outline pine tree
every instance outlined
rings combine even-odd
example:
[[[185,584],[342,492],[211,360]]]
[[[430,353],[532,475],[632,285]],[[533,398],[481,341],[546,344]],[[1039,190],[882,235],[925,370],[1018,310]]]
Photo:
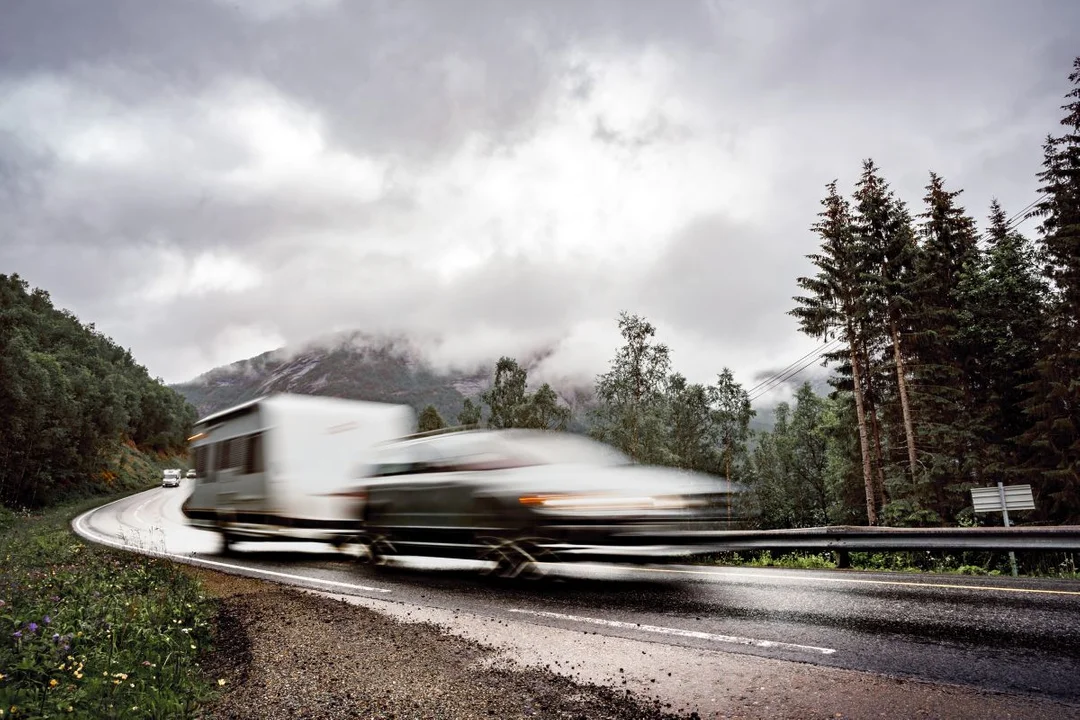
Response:
[[[929,458],[928,470],[934,508],[939,516],[948,520],[967,503],[962,491],[977,479],[981,451],[980,432],[972,421],[977,417],[972,380],[973,348],[963,347],[960,317],[965,310],[962,289],[966,275],[979,270],[978,237],[974,221],[955,200],[963,192],[946,190],[942,178],[931,171],[924,198],[925,210],[920,216],[922,241],[918,258],[915,291],[919,301],[919,312],[915,319],[917,355],[918,401],[921,408],[919,423],[923,431],[923,444]]]
[[[985,257],[961,282],[959,291],[963,298],[959,315],[960,343],[969,354],[968,375],[975,394],[974,413],[984,449],[983,478],[992,481],[1004,481],[1015,475],[1025,476],[1030,453],[1017,439],[1031,427],[1031,419],[1022,409],[1032,401],[1030,385],[1034,380],[1040,342],[1045,329],[1045,305],[1048,288],[1039,273],[1035,247],[1021,233],[1011,230],[1002,207],[995,199],[991,205]]]
[[[869,159],[864,161],[862,174],[854,192],[854,232],[869,261],[865,276],[870,311],[866,316],[867,326],[864,330],[869,406],[878,464],[880,491],[884,495],[884,454],[881,443],[877,409],[886,406],[888,385],[884,377],[879,383],[871,369],[877,365],[874,361],[875,349],[882,354],[881,367],[890,364],[894,367],[896,395],[900,408],[903,442],[907,455],[908,472],[913,481],[918,471],[918,463],[906,357],[908,352],[905,334],[909,331],[908,322],[911,306],[910,285],[913,279],[916,248],[910,217],[903,203],[895,197],[873,161]]]
[[[1076,57],[1069,79],[1074,87],[1066,96],[1067,102],[1061,107],[1066,113],[1060,124],[1066,129],[1061,136],[1051,136],[1045,141],[1043,170],[1038,175],[1044,197],[1032,214],[1043,219],[1040,228],[1046,259],[1045,274],[1052,288],[1042,353],[1037,365],[1037,378],[1030,388],[1034,397],[1027,408],[1036,423],[1024,439],[1040,452],[1040,463],[1044,470],[1038,499],[1050,504],[1046,511],[1054,518],[1073,521],[1080,517],[1080,57]]]
[[[813,277],[799,277],[797,283],[808,295],[793,298],[799,305],[788,313],[798,319],[802,332],[828,341],[837,338],[845,342],[852,378],[852,389],[856,410],[857,424],[868,524],[877,525],[878,497],[871,455],[869,427],[865,397],[863,348],[867,314],[867,306],[863,285],[867,267],[865,255],[861,253],[853,233],[850,205],[837,193],[837,183],[833,181],[827,185],[828,194],[821,204],[825,207],[812,229],[822,240],[820,252],[807,256],[819,270]]]

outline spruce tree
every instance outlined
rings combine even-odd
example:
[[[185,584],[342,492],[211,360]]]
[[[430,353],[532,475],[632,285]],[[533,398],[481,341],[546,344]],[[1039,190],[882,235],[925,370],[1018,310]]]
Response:
[[[967,275],[979,270],[978,238],[975,222],[955,200],[963,191],[946,189],[942,178],[931,171],[925,197],[920,230],[922,241],[918,257],[915,290],[920,309],[915,319],[916,338],[919,417],[935,509],[945,519],[949,519],[968,502],[963,492],[975,480],[981,464],[979,430],[973,422],[976,417],[974,390],[972,386],[974,351],[962,343],[961,317],[965,310],[962,289]]]
[[[877,525],[878,509],[878,495],[871,453],[871,442],[865,395],[864,373],[865,363],[863,351],[868,312],[863,282],[867,273],[867,258],[857,243],[854,233],[850,205],[837,191],[837,183],[833,181],[827,185],[827,197],[821,202],[824,207],[812,229],[821,239],[821,251],[807,256],[817,268],[815,276],[798,278],[797,283],[807,294],[793,298],[799,305],[788,313],[797,318],[802,332],[827,341],[838,339],[843,342],[851,373],[868,524]]]
[[[991,205],[985,257],[961,282],[959,290],[964,299],[960,312],[960,343],[969,353],[969,381],[975,393],[974,415],[984,450],[983,479],[993,482],[1025,477],[1030,451],[1016,439],[1031,427],[1031,418],[1022,410],[1032,400],[1030,385],[1034,379],[1039,347],[1045,328],[1046,283],[1040,278],[1035,246],[1021,234],[1011,229],[1001,206],[995,199]]]
[[[864,276],[869,312],[865,315],[864,348],[868,370],[866,374],[871,426],[877,463],[879,491],[884,502],[885,489],[884,468],[887,450],[881,436],[889,430],[882,427],[878,409],[885,410],[888,402],[889,380],[887,376],[879,377],[869,369],[892,365],[896,400],[899,407],[901,444],[906,450],[908,472],[913,481],[918,471],[916,442],[906,360],[908,352],[906,337],[911,305],[910,285],[913,279],[916,249],[910,217],[903,203],[896,198],[873,161],[866,159],[854,195],[854,233],[868,261]]]
[[[1040,226],[1046,261],[1045,274],[1052,291],[1042,352],[1037,365],[1037,377],[1030,389],[1034,395],[1027,408],[1036,423],[1024,438],[1039,452],[1039,463],[1043,469],[1038,500],[1045,504],[1043,510],[1057,519],[1073,521],[1080,518],[1080,57],[1076,57],[1069,79],[1074,88],[1066,94],[1065,117],[1060,121],[1065,130],[1061,135],[1048,137],[1044,145],[1043,170],[1038,174],[1043,198],[1032,213],[1043,220]]]

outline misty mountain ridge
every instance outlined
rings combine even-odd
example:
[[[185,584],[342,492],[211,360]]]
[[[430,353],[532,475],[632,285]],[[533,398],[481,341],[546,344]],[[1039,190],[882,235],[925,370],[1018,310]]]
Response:
[[[421,344],[403,335],[381,335],[351,331],[324,336],[296,348],[281,348],[213,369],[188,382],[170,385],[196,407],[201,417],[267,394],[283,392],[327,396],[410,405],[418,412],[428,404],[434,405],[448,424],[454,424],[466,398],[476,398],[491,385],[495,362],[462,368],[436,364]],[[517,359],[531,373],[554,352],[552,348],[542,348]],[[559,393],[569,392],[568,401],[591,389],[587,381],[570,381],[555,388]],[[530,385],[538,385],[540,381],[530,378]]]
[[[326,335],[294,348],[279,348],[211,370],[187,382],[170,385],[196,407],[201,417],[267,394],[283,392],[405,404],[419,411],[431,403],[448,424],[454,424],[466,398],[475,399],[490,387],[493,377],[495,358],[489,363],[465,364],[463,368],[434,361],[430,347],[408,336],[350,331]],[[542,347],[515,359],[530,373],[530,390],[547,381],[574,412],[573,427],[580,430],[588,426],[586,414],[594,395],[594,378],[567,376],[553,377],[543,363],[554,354],[555,347]],[[767,430],[772,428],[776,402],[772,399],[791,395],[806,380],[819,395],[829,393],[828,376],[816,367],[816,372],[806,373],[780,383],[754,405],[758,415],[750,422],[753,430]],[[763,371],[755,380],[755,384],[774,375]]]

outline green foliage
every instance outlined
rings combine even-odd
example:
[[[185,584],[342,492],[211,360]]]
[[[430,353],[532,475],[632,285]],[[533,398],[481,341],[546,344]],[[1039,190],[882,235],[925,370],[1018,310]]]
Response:
[[[1076,57],[1069,79],[1073,86],[1063,107],[1067,114],[1061,121],[1064,133],[1048,137],[1044,146],[1043,170],[1039,175],[1043,199],[1036,207],[1034,214],[1040,217],[1045,260],[1045,275],[1053,293],[1047,305],[1047,320],[1034,382],[1027,388],[1032,394],[1026,408],[1034,423],[1024,439],[1036,452],[1032,464],[1041,471],[1037,497],[1049,506],[1052,516],[1075,522],[1080,518],[1080,57]]]
[[[196,411],[183,398],[156,380],[125,351],[89,325],[84,327],[71,313],[54,308],[47,291],[31,289],[19,276],[0,275],[0,505],[35,507],[83,492],[102,483],[102,469],[121,442],[127,439],[154,453],[182,452]]]
[[[830,524],[832,508],[838,503],[829,481],[829,436],[825,416],[833,402],[817,396],[807,382],[797,392],[794,411],[784,402],[777,409],[773,430],[760,434],[752,456],[748,485],[760,525],[765,528],[810,527]]]
[[[594,437],[614,446],[638,462],[653,464],[668,464],[672,458],[668,448],[667,404],[666,399],[671,365],[667,346],[653,341],[655,330],[653,325],[641,317],[622,312],[619,319],[619,329],[626,344],[617,351],[609,372],[598,376],[596,383],[596,393],[599,405],[594,411],[595,424],[591,432]]]
[[[67,506],[39,515],[25,515],[0,533],[0,707],[15,717],[68,716],[86,718],[166,718],[190,716],[213,689],[199,671],[198,656],[209,648],[214,606],[194,581],[169,562],[85,545],[71,533],[67,523],[75,508]]]
[[[458,416],[458,424],[464,426],[478,426],[482,419],[482,409],[481,405],[473,403],[471,399],[465,398],[462,409]]]
[[[503,356],[497,364],[493,384],[480,398],[489,407],[488,426],[495,429],[522,428],[565,431],[570,419],[570,409],[561,404],[557,395],[547,382],[534,393],[527,392],[527,371],[518,364],[516,360]]]
[[[443,429],[446,424],[436,408],[432,405],[427,405],[418,416],[418,432],[428,432]]]

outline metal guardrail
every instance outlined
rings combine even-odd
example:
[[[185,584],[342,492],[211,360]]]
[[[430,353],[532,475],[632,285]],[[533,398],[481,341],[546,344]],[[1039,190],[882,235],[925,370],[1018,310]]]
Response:
[[[687,535],[718,552],[758,550],[962,550],[1080,551],[1080,526],[941,528],[900,528],[845,526],[830,526],[813,528],[772,530],[726,530],[701,532],[687,531]]]

